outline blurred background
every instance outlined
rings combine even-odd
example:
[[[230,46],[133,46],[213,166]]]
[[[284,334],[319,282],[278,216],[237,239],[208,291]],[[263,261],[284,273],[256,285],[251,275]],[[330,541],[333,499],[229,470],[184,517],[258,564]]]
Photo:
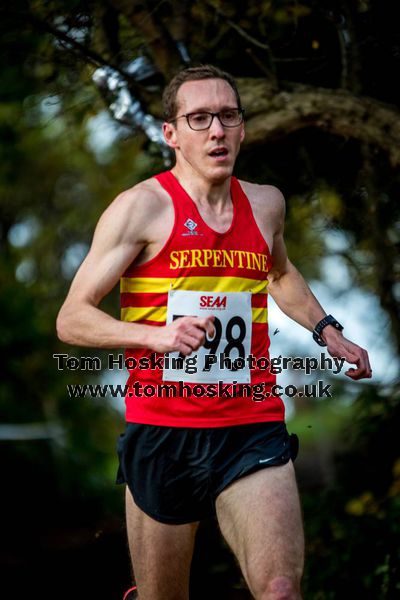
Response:
[[[247,136],[235,172],[239,178],[278,186],[287,198],[286,240],[290,256],[326,309],[345,325],[345,335],[369,350],[374,374],[373,380],[352,383],[342,374],[285,372],[278,381],[300,385],[321,379],[332,385],[333,398],[286,398],[288,429],[300,436],[300,452],[296,467],[304,512],[307,543],[304,599],[322,600],[351,597],[373,599],[400,598],[399,298],[400,186],[400,36],[396,3],[385,0],[226,1],[118,0],[18,0],[0,10],[1,54],[0,145],[0,311],[1,317],[0,452],[2,471],[0,556],[3,598],[38,597],[42,600],[76,598],[119,599],[131,578],[124,528],[123,488],[114,485],[116,469],[115,439],[124,429],[123,398],[70,398],[67,384],[124,382],[124,372],[58,368],[54,353],[100,358],[106,366],[106,352],[64,346],[55,336],[55,318],[75,272],[86,254],[99,215],[119,192],[171,165],[171,159],[160,138],[161,93],[166,81],[184,66],[211,62],[232,73],[238,80],[246,113]],[[250,599],[250,595],[212,519],[201,526],[193,565],[192,598]],[[309,333],[286,318],[271,302],[270,313],[272,356],[321,356]],[[110,315],[119,316],[118,288],[101,305]]]

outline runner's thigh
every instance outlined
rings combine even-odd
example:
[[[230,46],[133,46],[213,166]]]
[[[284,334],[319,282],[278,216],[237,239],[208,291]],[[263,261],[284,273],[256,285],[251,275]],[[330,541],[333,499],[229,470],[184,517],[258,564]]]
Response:
[[[148,516],[135,504],[127,486],[126,491],[126,506],[127,526],[129,545],[135,579],[139,594],[140,600],[189,600],[189,578],[195,538],[198,523],[172,525],[159,522]]]
[[[301,512],[293,464],[291,460],[284,465],[265,468],[235,481],[218,496],[216,503],[217,516],[222,533],[239,561],[243,574],[253,595],[258,599],[264,593],[272,579],[279,577],[287,577],[292,581],[296,589],[300,590],[300,580],[303,568],[304,556],[304,539]]]

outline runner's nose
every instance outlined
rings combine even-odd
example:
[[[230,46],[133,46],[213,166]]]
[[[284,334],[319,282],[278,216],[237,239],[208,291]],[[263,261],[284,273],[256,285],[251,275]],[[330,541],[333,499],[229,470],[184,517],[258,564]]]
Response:
[[[225,135],[225,130],[217,116],[215,116],[211,124],[209,131],[212,139],[221,139],[226,136]]]

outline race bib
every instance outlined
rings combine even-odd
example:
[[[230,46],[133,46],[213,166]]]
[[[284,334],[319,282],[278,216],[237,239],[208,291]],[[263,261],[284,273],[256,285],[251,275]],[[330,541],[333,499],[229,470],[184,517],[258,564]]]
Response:
[[[175,319],[185,316],[194,316],[203,318],[213,314],[215,318],[214,322],[215,334],[213,338],[206,337],[204,345],[187,357],[175,352],[166,353],[164,358],[163,381],[181,381],[197,383],[215,383],[219,381],[226,383],[250,383],[250,371],[247,358],[250,354],[252,325],[251,292],[211,292],[176,290],[170,290],[168,295],[167,324],[172,323]]]

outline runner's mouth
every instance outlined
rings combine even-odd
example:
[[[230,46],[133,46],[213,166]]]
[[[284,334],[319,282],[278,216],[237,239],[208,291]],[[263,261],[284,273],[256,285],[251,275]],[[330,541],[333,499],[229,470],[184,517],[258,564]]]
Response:
[[[209,153],[209,157],[210,156],[214,158],[221,159],[225,158],[228,154],[228,149],[223,147],[219,148],[216,148]]]

